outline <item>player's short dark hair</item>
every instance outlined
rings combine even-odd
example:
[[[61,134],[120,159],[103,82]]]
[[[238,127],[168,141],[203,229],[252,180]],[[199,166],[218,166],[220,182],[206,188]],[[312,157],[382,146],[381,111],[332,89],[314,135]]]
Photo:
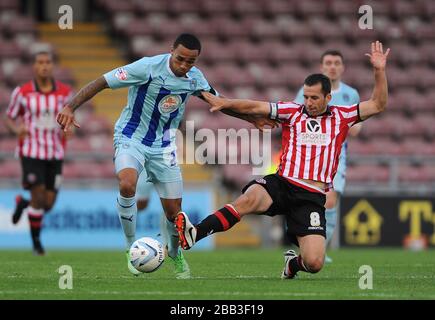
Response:
[[[320,63],[323,63],[323,60],[326,55],[339,56],[344,64],[344,58],[342,53],[338,50],[326,50],[321,56]]]
[[[32,54],[32,62],[35,63],[38,56],[41,55],[49,55],[53,63],[55,58],[53,53],[47,50],[39,50],[41,51],[36,51],[36,52]]]
[[[319,83],[321,84],[322,92],[325,96],[331,92],[331,83],[330,79],[326,76],[318,73],[319,74],[312,74],[307,77],[304,81],[304,85],[311,86],[313,86]]]
[[[187,48],[187,49],[194,50],[198,50],[198,53],[202,52],[201,51],[201,44],[199,40],[195,35],[187,33],[184,33],[179,35],[176,39],[173,44],[173,49],[176,49],[180,44]]]

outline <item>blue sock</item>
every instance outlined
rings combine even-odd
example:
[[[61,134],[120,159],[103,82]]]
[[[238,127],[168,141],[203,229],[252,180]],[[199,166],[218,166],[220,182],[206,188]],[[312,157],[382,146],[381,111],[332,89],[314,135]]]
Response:
[[[117,208],[122,228],[124,232],[126,244],[128,250],[132,244],[135,240],[137,209],[136,201],[135,197],[126,198],[118,194],[117,201]]]
[[[173,222],[169,221],[165,216],[166,228],[166,232],[168,248],[168,255],[173,258],[175,258],[178,254],[179,242],[179,238],[178,233]]]
[[[326,226],[326,245],[328,245],[331,240],[336,226],[337,213],[337,209],[335,206],[334,208],[325,210]]]

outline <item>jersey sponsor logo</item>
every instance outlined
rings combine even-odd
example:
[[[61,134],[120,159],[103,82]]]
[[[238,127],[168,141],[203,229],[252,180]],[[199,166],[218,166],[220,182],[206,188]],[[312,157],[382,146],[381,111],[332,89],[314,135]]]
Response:
[[[306,132],[302,132],[299,134],[300,140],[300,144],[305,145],[316,145],[325,146],[329,144],[329,137],[327,133],[322,133],[321,130],[321,125],[319,121],[312,119],[306,122]]]
[[[174,111],[180,107],[182,102],[182,100],[180,96],[171,94],[166,96],[160,101],[158,106],[160,113],[170,113]]]
[[[118,68],[115,73],[115,76],[118,80],[123,81],[127,80],[128,76],[128,75],[127,71],[123,68]]]

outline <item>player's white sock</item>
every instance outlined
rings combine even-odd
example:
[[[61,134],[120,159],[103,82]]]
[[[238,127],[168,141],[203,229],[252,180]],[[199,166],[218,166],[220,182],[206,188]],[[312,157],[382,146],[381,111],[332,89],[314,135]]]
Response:
[[[326,245],[328,245],[331,240],[336,224],[337,212],[337,208],[333,207],[335,208],[325,210],[326,226]]]
[[[117,202],[117,208],[120,220],[125,237],[126,241],[127,249],[129,249],[131,245],[135,240],[137,209],[136,201],[135,197],[127,198],[122,196],[118,193]]]
[[[178,254],[179,242],[179,238],[177,230],[173,222],[169,221],[165,216],[166,227],[166,231],[168,248],[168,255],[173,258],[175,258]]]

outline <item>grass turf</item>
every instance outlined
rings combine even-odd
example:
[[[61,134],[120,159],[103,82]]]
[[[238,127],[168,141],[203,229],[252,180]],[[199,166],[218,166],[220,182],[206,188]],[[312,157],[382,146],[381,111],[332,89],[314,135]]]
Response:
[[[201,251],[185,252],[185,256],[191,266],[193,280],[176,280],[173,273],[173,266],[171,260],[167,259],[159,270],[153,273],[134,277],[127,270],[124,252],[100,251],[49,251],[45,257],[37,257],[26,251],[0,251],[0,299],[146,299],[171,300],[222,299],[227,300],[336,299],[435,299],[435,250],[412,252],[398,249],[344,249],[328,252],[334,263],[325,265],[321,272],[315,275],[300,272],[296,280],[280,280],[283,264],[283,249],[236,249],[230,250]],[[73,272],[73,290],[59,290],[59,275],[58,268],[63,265],[71,265]],[[358,285],[361,275],[358,268],[362,265],[371,265],[373,272],[373,290],[361,290]]]

